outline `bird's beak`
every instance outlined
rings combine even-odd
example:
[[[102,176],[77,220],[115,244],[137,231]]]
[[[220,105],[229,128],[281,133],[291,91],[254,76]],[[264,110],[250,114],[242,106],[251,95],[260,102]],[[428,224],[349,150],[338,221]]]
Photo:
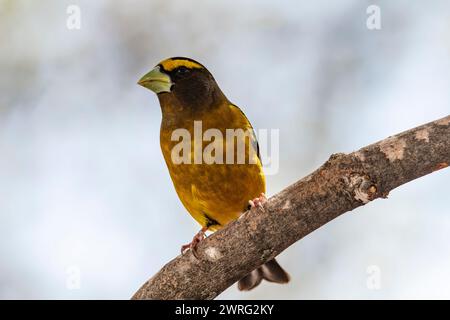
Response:
[[[137,83],[142,86],[151,90],[157,94],[164,92],[170,92],[172,86],[172,82],[170,76],[160,71],[160,67],[158,66],[149,72],[142,77]]]

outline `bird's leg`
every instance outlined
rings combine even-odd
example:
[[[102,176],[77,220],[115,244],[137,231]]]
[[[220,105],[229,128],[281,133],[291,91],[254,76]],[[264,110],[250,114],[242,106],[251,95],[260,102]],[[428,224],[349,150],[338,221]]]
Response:
[[[207,231],[208,227],[205,226],[194,236],[192,241],[191,242],[191,243],[184,245],[181,248],[181,253],[183,254],[189,249],[191,250],[194,256],[198,259],[198,256],[196,248],[199,242],[203,240],[206,237],[205,232]]]
[[[249,200],[249,205],[248,209],[250,209],[256,207],[263,208],[263,204],[267,201],[267,199],[264,193],[261,193],[259,197],[252,199],[254,200]]]

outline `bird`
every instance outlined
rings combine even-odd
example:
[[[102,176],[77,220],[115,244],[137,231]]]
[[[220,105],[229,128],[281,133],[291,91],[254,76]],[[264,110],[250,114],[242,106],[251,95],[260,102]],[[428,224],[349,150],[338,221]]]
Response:
[[[238,219],[242,213],[252,207],[262,207],[265,201],[266,183],[259,152],[259,146],[252,125],[242,110],[225,96],[213,76],[204,65],[190,58],[182,57],[172,57],[162,61],[139,79],[138,84],[156,93],[162,112],[162,118],[160,130],[160,142],[161,150],[177,195],[188,212],[201,225],[201,229],[190,243],[181,247],[182,254],[190,250],[198,258],[196,248],[198,243],[204,239],[207,231],[213,232],[222,228],[232,221]],[[240,291],[249,291],[259,285],[263,279],[276,283],[288,283],[290,278],[287,272],[273,258],[237,282]],[[209,141],[196,140],[195,126],[201,122],[201,129],[205,133],[210,129],[215,130],[214,141],[220,146],[211,153],[215,161],[200,161],[195,161],[195,151],[205,148]],[[186,141],[202,148],[193,150],[191,144],[180,154],[183,161],[174,161],[174,150],[181,141],[173,138],[176,132],[186,134]],[[244,144],[245,162],[237,161],[240,151],[232,142]],[[228,130],[241,130],[250,134],[238,135],[232,140],[226,136]],[[232,154],[226,161],[221,161],[220,154],[223,152]]]

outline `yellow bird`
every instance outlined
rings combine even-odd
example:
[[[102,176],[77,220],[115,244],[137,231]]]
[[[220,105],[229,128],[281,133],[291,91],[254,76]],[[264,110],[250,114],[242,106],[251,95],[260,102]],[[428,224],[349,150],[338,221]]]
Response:
[[[249,120],[239,108],[228,100],[217,84],[211,73],[201,64],[192,59],[181,57],[175,57],[164,60],[139,80],[138,84],[157,93],[162,112],[162,121],[160,131],[160,143],[163,155],[176,191],[185,208],[202,227],[190,244],[182,246],[182,254],[189,248],[196,257],[196,246],[205,236],[205,231],[216,231],[236,219],[251,206],[261,206],[265,199],[265,179],[259,155],[259,146]],[[238,282],[239,290],[249,290],[257,286],[263,279],[278,283],[288,283],[289,276],[274,259],[256,269]]]

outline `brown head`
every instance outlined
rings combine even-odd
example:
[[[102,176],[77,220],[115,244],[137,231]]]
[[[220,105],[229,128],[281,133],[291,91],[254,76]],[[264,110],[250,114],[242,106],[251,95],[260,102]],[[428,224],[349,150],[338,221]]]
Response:
[[[227,101],[210,72],[204,66],[192,59],[181,57],[174,57],[162,61],[154,68],[140,79],[138,83],[142,86],[151,90],[157,94],[164,112],[167,104],[173,109],[188,112],[193,114],[213,108],[219,105],[224,101]]]

